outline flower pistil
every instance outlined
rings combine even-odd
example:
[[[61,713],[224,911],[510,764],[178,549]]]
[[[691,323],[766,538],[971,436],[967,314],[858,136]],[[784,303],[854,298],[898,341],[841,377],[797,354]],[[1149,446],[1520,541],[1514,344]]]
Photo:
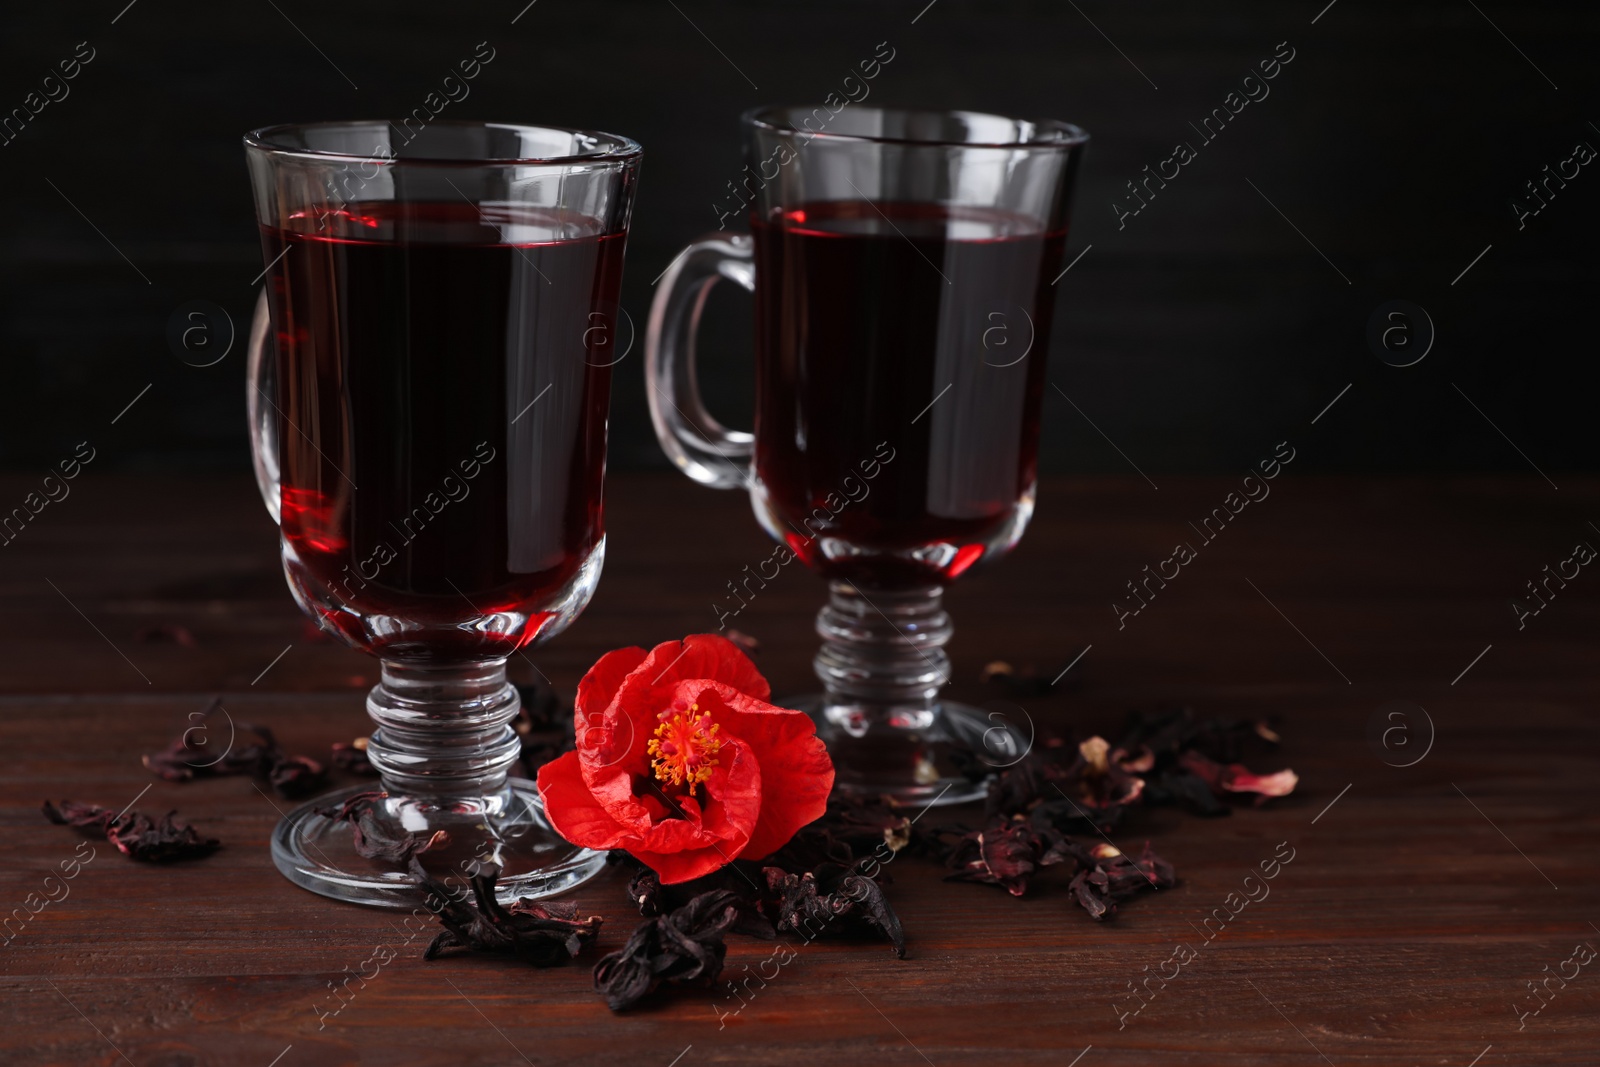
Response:
[[[692,705],[680,700],[674,702],[673,707],[658,716],[660,723],[647,746],[656,779],[680,787],[687,784],[690,795],[694,795],[695,787],[707,780],[718,763],[716,756],[723,744],[717,736],[719,725],[713,723],[709,714],[700,712],[698,702]]]

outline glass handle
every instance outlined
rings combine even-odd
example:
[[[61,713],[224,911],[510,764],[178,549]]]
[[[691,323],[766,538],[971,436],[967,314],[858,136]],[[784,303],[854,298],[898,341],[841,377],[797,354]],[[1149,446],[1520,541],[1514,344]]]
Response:
[[[280,522],[280,472],[275,411],[276,376],[272,368],[271,321],[266,289],[262,288],[259,296],[250,330],[247,352],[247,410],[254,472],[264,504],[275,522]]]
[[[694,481],[716,488],[738,488],[747,486],[754,439],[752,433],[725,428],[703,405],[696,378],[696,340],[702,311],[712,286],[721,278],[731,279],[752,293],[755,285],[754,243],[749,235],[713,235],[699,239],[687,247],[665,273],[651,308],[645,343],[647,394],[654,429],[665,453]]]

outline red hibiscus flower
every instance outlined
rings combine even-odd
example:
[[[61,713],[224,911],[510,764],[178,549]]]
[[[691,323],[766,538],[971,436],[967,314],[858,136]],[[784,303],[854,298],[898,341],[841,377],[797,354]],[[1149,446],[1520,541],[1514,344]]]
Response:
[[[537,781],[551,824],[572,843],[595,849],[623,849],[656,870],[666,884],[693,880],[735,859],[761,859],[787,843],[796,831],[822,815],[835,777],[832,763],[807,714],[769,705],[770,687],[751,661],[725,637],[703,634],[661,644],[648,653],[636,647],[609,652],[594,665],[579,684],[575,708],[576,749],[541,767]]]

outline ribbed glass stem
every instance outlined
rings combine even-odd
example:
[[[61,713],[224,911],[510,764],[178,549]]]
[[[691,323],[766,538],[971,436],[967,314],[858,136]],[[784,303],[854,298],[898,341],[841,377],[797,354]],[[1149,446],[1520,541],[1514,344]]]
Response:
[[[480,798],[500,793],[520,750],[520,741],[510,725],[520,710],[520,696],[507,680],[504,659],[461,665],[424,667],[383,660],[381,682],[368,695],[367,711],[378,726],[367,748],[368,760],[380,771],[387,792],[445,802],[451,798]]]
[[[938,692],[950,679],[950,664],[944,648],[952,633],[951,621],[941,605],[942,589],[935,585],[893,590],[863,590],[843,581],[832,581],[829,601],[818,614],[816,627],[824,642],[813,663],[826,692],[823,713],[827,721],[858,738],[870,729],[888,727],[903,730],[925,730],[935,720]]]

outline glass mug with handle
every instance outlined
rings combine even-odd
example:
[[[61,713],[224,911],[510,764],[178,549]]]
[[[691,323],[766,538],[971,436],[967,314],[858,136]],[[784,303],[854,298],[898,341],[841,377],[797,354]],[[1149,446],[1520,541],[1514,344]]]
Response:
[[[559,128],[437,121],[418,131],[379,121],[267,127],[244,139],[268,274],[250,337],[248,395],[256,473],[266,507],[279,522],[285,575],[297,602],[325,630],[381,660],[381,680],[366,701],[376,723],[366,754],[383,781],[366,818],[375,834],[432,843],[418,859],[438,880],[459,882],[483,861],[501,866],[501,898],[548,896],[596,874],[604,856],[568,845],[547,825],[533,781],[508,776],[521,751],[511,724],[521,703],[506,674],[507,658],[564,630],[586,605],[598,583],[605,547],[602,510],[612,334],[640,150],[629,138]],[[273,835],[273,860],[292,882],[331,897],[377,905],[414,906],[417,886],[404,858],[376,859],[356,853],[350,823],[322,816],[369,787],[359,786],[322,796],[286,816]]]
[[[797,558],[828,580],[829,598],[815,625],[824,642],[813,663],[825,692],[792,703],[812,713],[835,761],[839,789],[918,803],[958,803],[982,794],[972,766],[1002,767],[1021,759],[1032,739],[1006,721],[938,697],[949,676],[950,619],[940,606],[943,588],[968,569],[1015,546],[1031,517],[1053,290],[1064,264],[1069,199],[1088,135],[1073,125],[967,112],[926,112],[846,106],[842,111],[786,107],[756,109],[743,115],[750,236],[712,234],[691,244],[670,267],[653,303],[646,339],[647,394],[658,438],[668,456],[693,480],[717,488],[747,488],[760,526],[783,545],[773,562]],[[727,429],[702,406],[695,381],[695,337],[709,287],[726,277],[754,293],[757,412],[753,433]],[[771,574],[731,584],[722,625]]]

